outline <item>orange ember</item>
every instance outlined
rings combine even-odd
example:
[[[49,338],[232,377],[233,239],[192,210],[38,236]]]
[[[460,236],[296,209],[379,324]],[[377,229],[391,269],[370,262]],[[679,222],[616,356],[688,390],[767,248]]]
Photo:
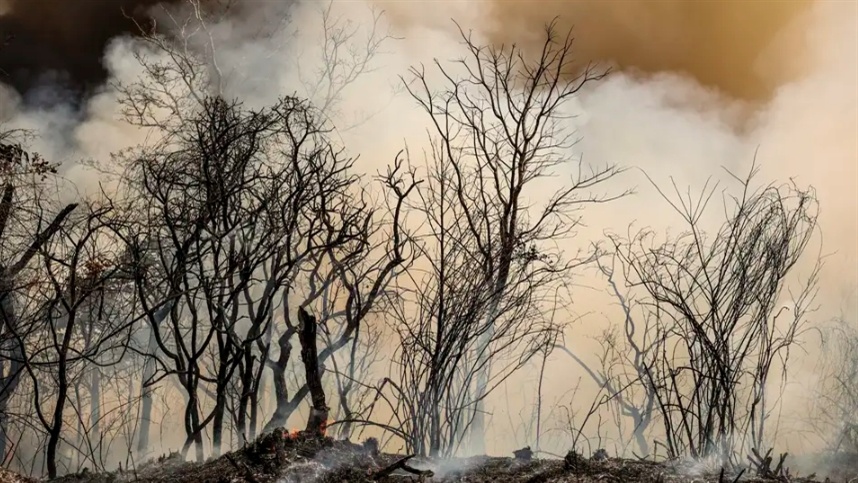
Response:
[[[281,431],[281,438],[286,439],[294,440],[298,438],[300,434],[305,431],[297,429],[286,430],[284,427]],[[326,420],[322,425],[320,429],[321,435],[326,436],[327,428],[334,423],[334,420]]]
[[[287,430],[283,427],[281,437],[284,439],[297,439],[298,436],[300,432],[300,430],[296,429]]]

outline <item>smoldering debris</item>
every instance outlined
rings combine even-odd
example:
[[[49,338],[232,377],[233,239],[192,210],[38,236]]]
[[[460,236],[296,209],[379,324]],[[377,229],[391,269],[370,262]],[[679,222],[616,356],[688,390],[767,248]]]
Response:
[[[35,483],[36,480],[18,475],[0,466],[0,480],[4,483]]]
[[[533,456],[533,452],[529,446],[520,449],[513,452],[515,459],[523,461],[531,461]]]
[[[783,474],[758,474],[751,468],[724,469],[718,468],[692,474],[687,464],[611,458],[598,451],[590,458],[571,450],[565,459],[523,459],[512,457],[478,457],[443,459],[422,458],[369,451],[366,445],[279,429],[265,435],[241,449],[201,463],[182,462],[177,453],[162,456],[141,465],[112,473],[98,474],[86,471],[62,477],[52,481],[67,483],[115,483],[134,482],[157,483],[280,483],[401,482],[418,481],[443,483],[464,481],[478,483],[499,481],[545,483],[613,481],[636,482],[660,481],[665,483],[687,481],[689,477],[705,482],[739,481],[757,483],[783,481]],[[33,481],[0,471],[0,481],[28,483]],[[817,480],[790,475],[788,482],[809,483]]]

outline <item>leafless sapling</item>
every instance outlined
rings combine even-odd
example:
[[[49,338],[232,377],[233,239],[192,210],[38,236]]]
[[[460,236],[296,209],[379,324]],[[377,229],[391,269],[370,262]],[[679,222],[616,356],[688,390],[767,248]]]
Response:
[[[785,374],[789,352],[802,333],[808,311],[812,309],[819,263],[810,263],[810,271],[798,281],[798,290],[784,294],[816,228],[817,206],[813,190],[799,188],[796,184],[752,186],[757,169],[753,167],[746,178],[733,177],[741,189],[737,196],[723,195],[724,222],[711,236],[704,231],[703,215],[718,186],[704,189],[698,201],[678,194],[675,200],[659,192],[682,220],[684,232],[663,242],[656,241],[652,230],[644,230],[628,239],[611,236],[627,282],[643,294],[636,299],[649,313],[643,329],[653,340],[662,339],[657,352],[649,352],[644,363],[646,380],[654,389],[657,410],[664,427],[665,444],[670,456],[715,457],[733,460],[747,448],[763,448],[767,420],[771,407],[769,379],[772,374]]]

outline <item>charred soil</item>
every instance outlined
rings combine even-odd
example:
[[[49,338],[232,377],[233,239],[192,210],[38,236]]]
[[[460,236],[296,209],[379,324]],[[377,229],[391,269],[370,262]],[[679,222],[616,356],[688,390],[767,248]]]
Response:
[[[276,431],[266,435],[244,448],[201,463],[183,462],[178,454],[166,455],[136,467],[110,473],[83,473],[61,477],[52,481],[58,483],[285,483],[400,482],[418,481],[429,482],[526,482],[531,483],[568,482],[785,482],[810,482],[819,480],[797,477],[783,473],[779,475],[755,475],[753,470],[745,470],[742,474],[701,469],[686,465],[601,457],[587,458],[570,452],[565,459],[541,459],[490,457],[480,457],[438,460],[380,453],[372,443],[360,445],[328,438]],[[9,480],[13,475],[1,473],[0,481],[33,482],[29,479]]]

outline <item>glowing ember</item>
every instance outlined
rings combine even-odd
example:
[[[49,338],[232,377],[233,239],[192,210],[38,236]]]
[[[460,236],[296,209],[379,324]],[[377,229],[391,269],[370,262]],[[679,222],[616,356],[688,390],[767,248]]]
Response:
[[[284,428],[281,431],[281,438],[289,440],[294,440],[298,439],[299,435],[305,431],[297,429],[292,429],[288,430]],[[326,435],[327,429],[330,425],[334,423],[334,420],[326,420],[322,425],[320,429],[321,435],[324,436]]]
[[[284,427],[281,431],[281,438],[289,440],[290,439],[297,439],[298,436],[300,432],[300,430],[296,429],[286,430]]]

